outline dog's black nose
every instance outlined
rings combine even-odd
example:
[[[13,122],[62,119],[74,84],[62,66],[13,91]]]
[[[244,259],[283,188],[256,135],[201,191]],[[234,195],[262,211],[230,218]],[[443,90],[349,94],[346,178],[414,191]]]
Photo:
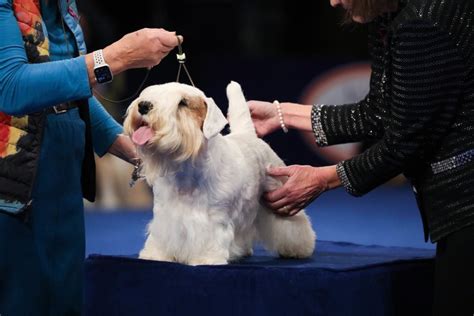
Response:
[[[151,102],[147,101],[140,101],[138,104],[138,111],[141,115],[145,115],[153,108],[153,104]]]

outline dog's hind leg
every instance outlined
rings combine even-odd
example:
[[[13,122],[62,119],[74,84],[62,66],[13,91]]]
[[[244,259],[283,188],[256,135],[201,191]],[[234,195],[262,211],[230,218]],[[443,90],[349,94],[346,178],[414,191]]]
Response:
[[[235,239],[231,245],[230,250],[230,261],[234,261],[239,259],[243,257],[251,256],[253,253],[253,245],[255,238],[256,233],[254,228],[241,231],[235,234]]]
[[[233,81],[227,85],[227,97],[229,102],[228,113],[228,118],[230,129],[232,133],[250,133],[256,136],[256,132],[253,124],[251,118],[250,111],[240,85],[236,82]]]
[[[309,218],[302,209],[297,215],[290,217],[284,217],[276,215],[266,208],[262,207],[259,212],[256,220],[258,236],[267,250],[278,253],[281,257],[298,258],[306,258],[311,256],[314,250],[316,236],[313,230]]]
[[[170,262],[174,260],[170,256],[166,255],[164,251],[162,251],[153,238],[151,234],[147,237],[144,247],[140,252],[139,255],[139,259],[143,259],[159,261],[166,261]]]

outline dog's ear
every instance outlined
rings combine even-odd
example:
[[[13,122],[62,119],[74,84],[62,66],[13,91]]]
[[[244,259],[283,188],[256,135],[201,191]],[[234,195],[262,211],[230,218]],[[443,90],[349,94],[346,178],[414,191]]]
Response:
[[[206,98],[207,111],[203,126],[203,133],[206,139],[210,139],[220,133],[228,123],[227,119],[224,116],[222,112],[216,104],[212,98]]]

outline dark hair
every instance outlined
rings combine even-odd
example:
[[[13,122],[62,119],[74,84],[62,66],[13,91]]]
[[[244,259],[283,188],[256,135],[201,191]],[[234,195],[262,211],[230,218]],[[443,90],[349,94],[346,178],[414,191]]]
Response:
[[[352,0],[352,6],[351,10],[347,12],[346,19],[345,23],[352,21],[352,16],[359,16],[368,21],[371,20],[387,11],[387,10],[392,10],[396,8],[398,4],[399,0]]]

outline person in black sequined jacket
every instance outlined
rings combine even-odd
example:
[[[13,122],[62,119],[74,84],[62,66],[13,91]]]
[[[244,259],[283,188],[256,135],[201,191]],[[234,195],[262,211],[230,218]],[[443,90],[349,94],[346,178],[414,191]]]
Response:
[[[308,106],[290,103],[252,101],[248,102],[257,132],[261,137],[280,128],[291,128],[315,132],[315,142],[320,146],[367,140],[375,143],[360,155],[332,166],[321,167],[295,166],[271,169],[269,175],[290,177],[282,188],[265,194],[266,202],[279,214],[293,215],[325,191],[342,185],[350,195],[360,196],[403,172],[411,180],[423,220],[426,240],[437,242],[434,313],[455,315],[456,308],[472,315],[474,311],[474,91],[474,1],[467,0],[330,0],[331,5],[344,7],[355,22],[369,24],[369,47],[372,63],[370,90],[366,98],[356,104]]]

